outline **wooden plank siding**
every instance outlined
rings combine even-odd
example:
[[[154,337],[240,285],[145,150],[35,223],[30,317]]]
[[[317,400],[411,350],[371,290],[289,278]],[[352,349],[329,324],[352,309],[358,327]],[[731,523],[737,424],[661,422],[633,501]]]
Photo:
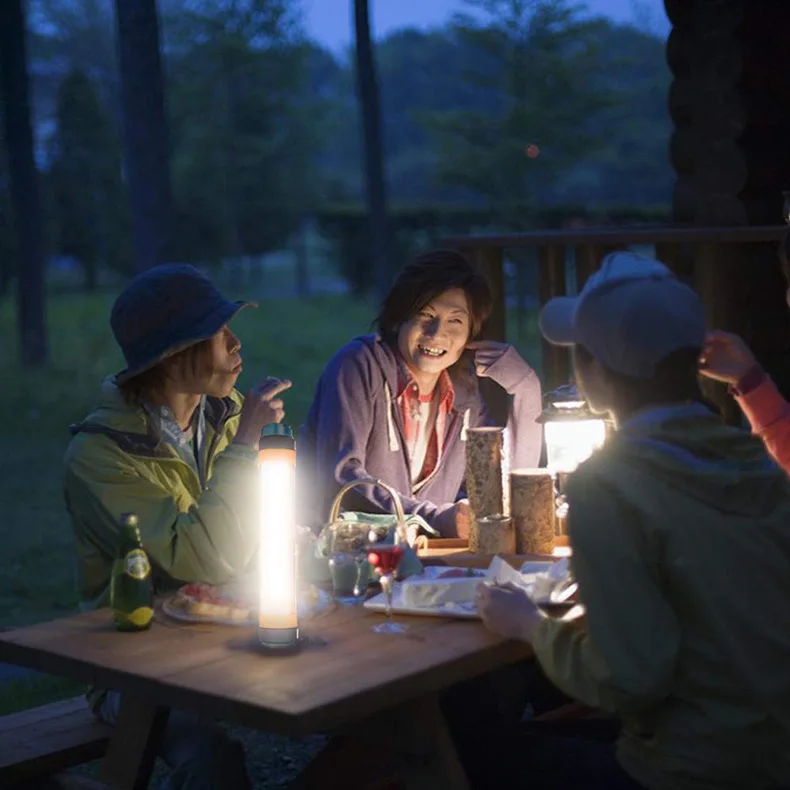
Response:
[[[541,306],[552,298],[574,292],[581,288],[608,252],[638,246],[653,247],[655,256],[698,291],[705,303],[709,326],[744,334],[748,338],[755,319],[749,312],[749,293],[742,288],[744,266],[749,266],[750,250],[778,243],[787,231],[784,226],[701,227],[666,227],[549,230],[510,234],[452,237],[444,240],[442,245],[466,251],[471,259],[477,262],[490,279],[495,300],[494,310],[485,330],[485,338],[505,340],[506,306],[503,267],[504,254],[507,249],[536,248],[539,271],[539,299]],[[568,350],[548,345],[544,340],[542,347],[544,389],[549,390],[569,381],[570,369]],[[723,387],[707,381],[704,386],[707,395],[719,405],[728,421],[737,419],[738,409]],[[571,250],[577,289],[572,291],[566,279],[566,253]]]

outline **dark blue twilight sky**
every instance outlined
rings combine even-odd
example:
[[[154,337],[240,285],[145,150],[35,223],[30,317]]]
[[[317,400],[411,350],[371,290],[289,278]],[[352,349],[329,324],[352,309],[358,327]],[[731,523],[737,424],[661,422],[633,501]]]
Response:
[[[441,25],[455,12],[468,8],[462,0],[369,0],[375,36],[382,36],[396,29],[409,26],[426,27]],[[349,0],[301,0],[305,12],[308,34],[334,51],[342,50],[349,42],[351,26],[350,11],[352,4]],[[590,14],[605,15],[618,22],[631,22],[642,28],[648,28],[661,35],[667,35],[669,28],[662,0],[585,0]]]

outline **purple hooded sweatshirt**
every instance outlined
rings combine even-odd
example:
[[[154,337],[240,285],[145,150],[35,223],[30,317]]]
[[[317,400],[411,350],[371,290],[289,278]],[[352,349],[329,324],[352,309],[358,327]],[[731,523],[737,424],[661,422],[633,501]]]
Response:
[[[464,495],[466,429],[493,424],[486,410],[473,370],[458,370],[463,362],[448,369],[455,392],[454,404],[447,419],[442,451],[436,469],[413,495],[402,417],[397,401],[400,371],[406,366],[398,352],[377,335],[357,337],[337,352],[319,378],[312,404],[298,440],[301,522],[313,526],[326,523],[332,501],[341,486],[355,479],[374,477],[388,484],[399,493],[406,513],[419,515],[433,526],[439,516]],[[511,468],[537,466],[541,454],[542,426],[536,421],[541,411],[541,385],[535,373],[511,345],[485,372],[512,397],[508,425]],[[374,513],[394,513],[394,503],[381,486],[364,485],[351,490],[343,500],[343,509]]]

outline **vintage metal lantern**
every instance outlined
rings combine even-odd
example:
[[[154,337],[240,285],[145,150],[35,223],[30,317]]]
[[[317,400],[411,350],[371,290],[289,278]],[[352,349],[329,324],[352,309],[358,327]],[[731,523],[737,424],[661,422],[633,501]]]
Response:
[[[560,475],[572,472],[597,449],[604,444],[606,436],[606,424],[604,420],[591,412],[586,401],[579,393],[575,386],[567,385],[546,394],[540,421],[544,426],[544,434],[547,451],[547,467],[552,473]]]

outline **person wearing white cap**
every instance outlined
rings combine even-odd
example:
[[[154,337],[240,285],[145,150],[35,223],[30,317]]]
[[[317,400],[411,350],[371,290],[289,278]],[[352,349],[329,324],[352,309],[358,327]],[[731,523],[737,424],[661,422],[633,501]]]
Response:
[[[503,774],[497,786],[515,786],[516,774],[531,787],[637,788],[683,790],[790,787],[790,619],[790,481],[769,457],[758,437],[725,425],[703,402],[697,379],[697,359],[706,335],[702,300],[659,262],[628,252],[610,254],[577,297],[556,299],[546,304],[539,323],[548,341],[573,347],[576,376],[595,412],[608,412],[619,430],[571,476],[567,486],[569,535],[584,618],[573,622],[546,618],[528,597],[517,590],[480,587],[478,605],[485,625],[499,634],[531,642],[540,665],[551,680],[571,698],[621,717],[623,726],[617,745],[566,740],[560,751],[547,739],[516,732],[500,733],[488,745]]]

